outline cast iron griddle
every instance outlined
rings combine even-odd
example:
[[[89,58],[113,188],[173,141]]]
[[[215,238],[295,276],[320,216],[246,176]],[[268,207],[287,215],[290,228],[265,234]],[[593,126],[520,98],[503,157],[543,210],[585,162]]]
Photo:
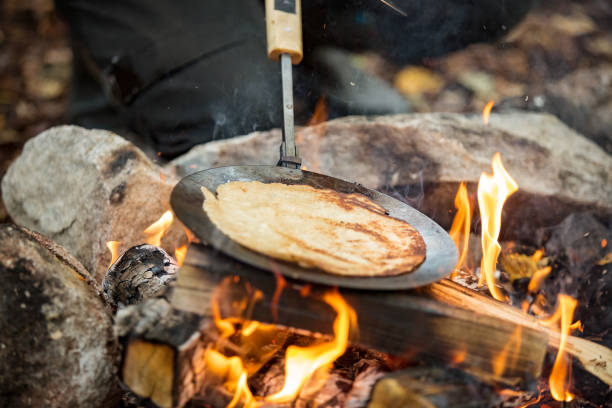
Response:
[[[171,205],[176,215],[199,239],[226,254],[250,265],[266,270],[279,273],[287,277],[315,283],[356,289],[377,290],[398,290],[418,287],[437,281],[450,273],[456,265],[458,255],[455,245],[447,233],[436,223],[407,204],[381,193],[350,182],[324,175],[303,170],[277,166],[231,166],[204,170],[185,177],[175,187],[171,196]],[[204,198],[200,188],[203,186],[215,193],[218,186],[231,181],[259,181],[265,183],[279,182],[286,184],[299,184],[331,189],[343,193],[361,193],[387,210],[388,215],[407,222],[417,229],[424,239],[426,246],[426,260],[413,272],[395,276],[381,277],[349,277],[330,274],[318,269],[301,267],[293,263],[275,259],[251,250],[233,241],[216,227],[202,209]]]

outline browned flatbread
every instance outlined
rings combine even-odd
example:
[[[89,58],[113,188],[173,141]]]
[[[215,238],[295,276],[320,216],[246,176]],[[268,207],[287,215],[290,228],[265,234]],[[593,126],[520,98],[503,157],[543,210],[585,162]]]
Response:
[[[236,181],[218,186],[216,195],[202,187],[205,198],[203,209],[214,224],[231,239],[250,249],[278,259],[295,262],[304,267],[316,267],[330,273],[348,276],[370,276],[397,275],[411,271],[425,260],[425,244],[418,231],[406,222],[387,216],[384,209],[361,194],[343,194],[327,189],[316,189],[310,186],[275,183],[247,182]]]

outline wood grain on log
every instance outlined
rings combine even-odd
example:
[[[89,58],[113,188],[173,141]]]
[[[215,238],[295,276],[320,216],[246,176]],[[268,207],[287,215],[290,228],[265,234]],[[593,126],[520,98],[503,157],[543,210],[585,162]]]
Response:
[[[507,348],[508,341],[517,334],[519,324],[483,314],[477,314],[420,296],[415,291],[383,292],[341,290],[341,294],[357,313],[360,337],[353,340],[359,344],[392,354],[422,354],[447,362],[462,356],[462,367],[484,379],[512,384],[531,384],[539,377],[547,343],[546,335],[531,328],[523,328],[518,331],[521,348]],[[278,298],[277,313],[273,313],[271,306],[276,287],[276,280],[273,274],[255,269],[216,252],[208,247],[192,245],[178,278],[172,297],[172,304],[180,309],[209,316],[212,292],[225,276],[236,275],[249,282],[263,294],[263,299],[255,304],[251,318],[262,322],[275,323],[330,335],[335,312],[327,305],[318,299],[318,295],[329,288],[312,285],[309,297],[301,296],[300,289],[304,286],[290,281]],[[505,352],[512,363],[501,372],[494,369],[493,359]],[[239,297],[230,286],[225,296],[230,298]]]
[[[527,315],[519,310],[507,304],[500,302],[445,279],[435,284],[426,287],[420,290],[429,297],[444,303],[484,315],[491,316],[538,331],[546,336],[550,347],[558,348],[561,336],[559,332],[541,325],[535,317]],[[612,385],[612,351],[604,346],[585,339],[573,336],[569,336],[567,340],[567,352],[578,359],[586,370],[610,386]]]
[[[117,314],[116,330],[120,337],[120,341],[124,348],[124,355],[120,371],[121,380],[132,391],[140,397],[149,400],[161,408],[181,407],[200,389],[204,374],[203,365],[203,353],[207,343],[203,333],[210,320],[192,313],[174,310],[164,298],[147,299],[141,303],[120,309]]]

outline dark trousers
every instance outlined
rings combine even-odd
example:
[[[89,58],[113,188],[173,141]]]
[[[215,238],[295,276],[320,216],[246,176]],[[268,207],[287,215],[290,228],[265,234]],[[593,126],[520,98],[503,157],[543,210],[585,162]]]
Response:
[[[127,127],[141,136],[147,144],[169,157],[179,154],[196,144],[281,125],[280,76],[278,64],[266,59],[264,4],[258,0],[108,0],[97,2],[86,0],[56,0],[57,7],[69,25],[75,56],[75,72],[70,113],[72,122],[86,126],[112,128]],[[532,0],[393,0],[395,9],[378,0],[302,0],[305,61],[295,70],[296,114],[310,111],[317,98],[317,77],[324,74],[316,69],[317,63],[310,58],[318,47],[331,45],[353,50],[374,50],[398,63],[407,63],[455,50],[473,42],[489,40],[503,34],[525,14]]]

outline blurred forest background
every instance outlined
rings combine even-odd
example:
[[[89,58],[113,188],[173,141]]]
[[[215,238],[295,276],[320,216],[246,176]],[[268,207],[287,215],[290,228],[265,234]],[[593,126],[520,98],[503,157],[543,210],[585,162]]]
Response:
[[[394,66],[375,54],[361,54],[354,57],[363,70],[376,75],[392,84],[406,96],[415,112],[480,112],[489,99],[495,101],[495,110],[519,109],[551,112],[612,153],[612,3],[608,0],[543,0],[524,20],[501,40],[493,44],[477,44],[440,58],[425,60],[418,66]],[[51,126],[62,123],[70,90],[72,56],[66,28],[56,13],[52,0],[3,0],[0,4],[0,179],[13,159],[18,156],[25,141]],[[8,219],[0,199],[0,223]]]

